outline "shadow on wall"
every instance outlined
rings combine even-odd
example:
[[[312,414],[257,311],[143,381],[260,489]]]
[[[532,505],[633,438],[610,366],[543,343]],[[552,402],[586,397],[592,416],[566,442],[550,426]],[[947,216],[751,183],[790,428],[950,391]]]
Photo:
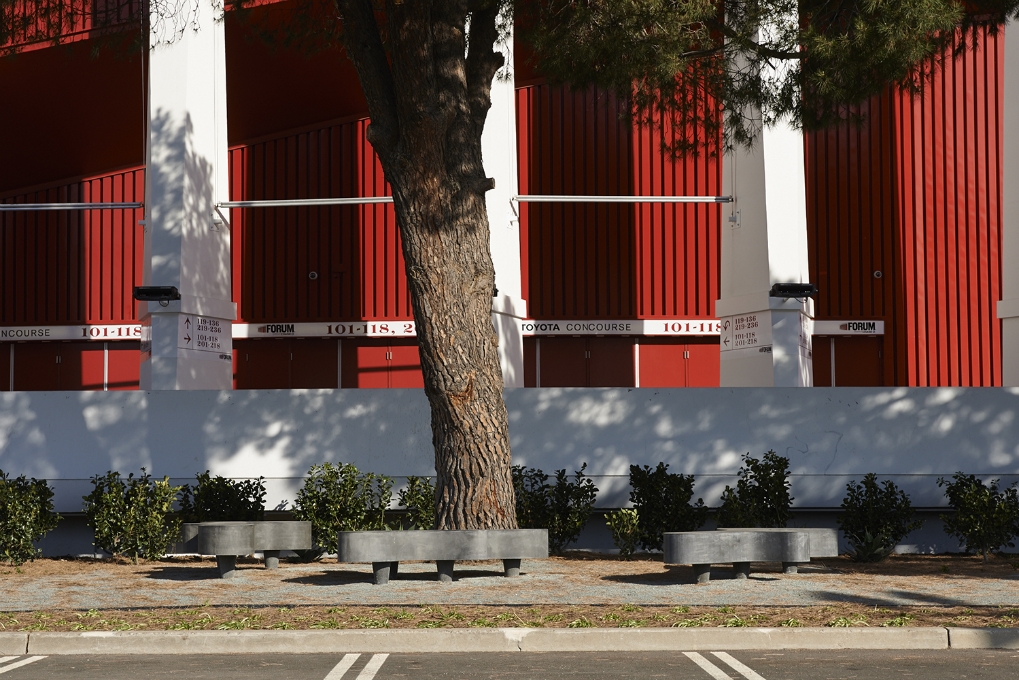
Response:
[[[1011,482],[1019,476],[1019,390],[1012,388],[870,388],[530,389],[506,390],[515,462],[551,471],[563,467],[572,473],[585,461],[600,490],[599,507],[617,507],[627,502],[629,464],[669,463],[670,471],[698,475],[696,494],[715,506],[725,484],[732,484],[744,453],[760,454],[771,448],[790,459],[795,508],[838,507],[848,481],[871,471],[892,479],[911,495],[914,507],[942,507],[945,499],[935,480],[958,470]],[[428,404],[422,390],[342,390],[147,392],[17,392],[0,394],[0,470],[50,479],[57,489],[58,510],[78,511],[83,486],[76,482],[113,468],[127,474],[144,466],[156,475],[187,479],[206,469],[223,476],[276,478],[267,502],[270,508],[293,496],[309,465],[329,461],[351,462],[361,469],[394,476],[434,474]]]

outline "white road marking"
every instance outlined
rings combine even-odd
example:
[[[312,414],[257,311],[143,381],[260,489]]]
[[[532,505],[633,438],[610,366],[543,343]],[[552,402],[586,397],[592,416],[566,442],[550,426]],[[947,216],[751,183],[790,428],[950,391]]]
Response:
[[[343,676],[360,656],[360,654],[345,654],[338,664],[331,670],[324,680],[340,680]]]
[[[34,656],[0,667],[0,674],[2,674],[15,669],[35,662],[45,658],[45,656]]]
[[[709,661],[700,654],[695,652],[684,652],[684,655],[693,661],[703,670],[716,680],[732,680],[734,679]]]
[[[712,654],[741,674],[749,680],[765,680],[763,677],[747,666],[725,652],[712,652]]]
[[[378,671],[382,666],[388,657],[388,654],[375,654],[372,657],[360,673],[355,680],[372,680]]]

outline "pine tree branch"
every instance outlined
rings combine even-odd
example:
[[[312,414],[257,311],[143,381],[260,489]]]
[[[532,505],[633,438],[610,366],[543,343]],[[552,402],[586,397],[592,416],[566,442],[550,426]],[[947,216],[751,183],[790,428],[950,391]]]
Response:
[[[491,103],[491,90],[493,79],[505,62],[505,57],[501,52],[495,49],[499,36],[497,23],[499,4],[493,0],[478,0],[472,4],[469,48],[466,61],[467,95],[470,108],[470,118],[479,133],[483,129]]]
[[[371,0],[336,0],[337,8],[344,22],[344,44],[348,55],[354,64],[368,104],[371,121],[368,131],[369,141],[381,152],[394,150],[399,134],[399,119],[397,113],[397,99],[393,76]]]

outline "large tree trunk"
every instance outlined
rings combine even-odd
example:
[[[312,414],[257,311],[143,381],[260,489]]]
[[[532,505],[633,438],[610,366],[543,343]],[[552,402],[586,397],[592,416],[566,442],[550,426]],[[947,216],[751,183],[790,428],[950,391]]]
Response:
[[[481,134],[490,104],[491,81],[504,59],[495,49],[497,2],[459,0],[390,0],[383,19],[373,14],[371,0],[337,0],[344,20],[346,47],[358,71],[373,120],[367,132],[392,187],[414,311],[426,393],[430,403],[436,474],[436,522],[439,529],[516,528],[507,414],[503,398],[503,382],[491,312],[496,277],[491,257],[485,194],[493,185],[482,165]],[[465,28],[468,12],[471,17],[470,52],[466,55]],[[379,21],[385,22],[385,47],[379,29]]]

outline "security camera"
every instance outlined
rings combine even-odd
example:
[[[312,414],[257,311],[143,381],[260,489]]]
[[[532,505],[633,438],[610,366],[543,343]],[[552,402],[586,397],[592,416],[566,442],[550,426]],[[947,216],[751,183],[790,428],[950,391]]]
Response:
[[[815,297],[818,291],[816,285],[809,283],[774,283],[769,293],[770,297],[783,298],[796,298]]]
[[[152,302],[158,302],[165,307],[171,300],[180,300],[181,296],[178,290],[175,286],[136,286],[133,290],[133,298],[139,301]]]

